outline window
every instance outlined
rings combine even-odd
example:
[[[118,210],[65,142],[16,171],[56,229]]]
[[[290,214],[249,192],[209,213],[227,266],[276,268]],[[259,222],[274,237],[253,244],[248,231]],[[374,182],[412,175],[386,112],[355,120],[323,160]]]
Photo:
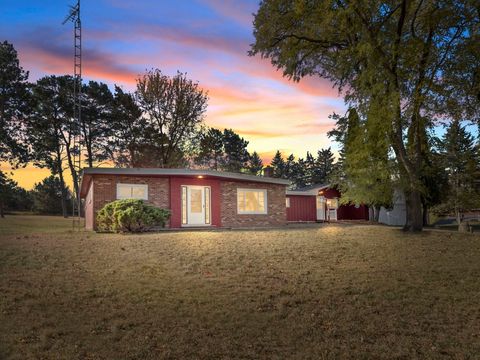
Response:
[[[263,189],[262,190],[250,189],[237,189],[237,210],[239,214],[267,214],[267,191]]]
[[[148,185],[142,184],[117,184],[117,199],[137,199],[148,200]]]
[[[290,199],[288,196],[286,199],[286,207],[289,208],[290,208]]]
[[[186,186],[182,186],[182,224],[185,225],[188,223],[187,214],[187,188]]]
[[[338,207],[338,199],[336,198],[332,198],[334,199],[327,199],[326,202],[329,209],[337,209]]]

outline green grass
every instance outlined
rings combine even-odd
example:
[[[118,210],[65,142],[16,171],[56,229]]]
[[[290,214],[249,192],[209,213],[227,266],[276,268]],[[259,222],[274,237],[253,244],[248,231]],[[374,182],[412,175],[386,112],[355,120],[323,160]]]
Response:
[[[1,220],[0,253],[0,358],[25,359],[105,359],[214,358],[381,359],[393,358],[402,359],[476,359],[480,351],[480,239],[477,235],[436,232],[408,235],[394,229],[379,226],[327,225],[314,228],[254,231],[199,232],[166,232],[143,235],[122,235],[69,232],[71,224],[59,218],[12,217]]]

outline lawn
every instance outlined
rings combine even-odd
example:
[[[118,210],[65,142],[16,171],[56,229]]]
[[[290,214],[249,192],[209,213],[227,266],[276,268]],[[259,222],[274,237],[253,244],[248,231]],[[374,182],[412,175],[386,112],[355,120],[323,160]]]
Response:
[[[359,359],[383,358],[478,359],[480,352],[480,236],[436,231],[408,236],[393,228],[363,225],[327,225],[302,229],[207,232],[167,232],[143,235],[118,235],[71,231],[71,222],[51,217],[12,216],[0,220],[0,358],[25,359],[149,359],[169,358],[224,359],[236,358]]]

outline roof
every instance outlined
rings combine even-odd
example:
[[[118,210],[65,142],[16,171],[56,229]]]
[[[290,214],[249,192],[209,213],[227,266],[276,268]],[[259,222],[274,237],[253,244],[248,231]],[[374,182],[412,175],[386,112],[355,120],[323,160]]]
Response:
[[[181,169],[159,168],[106,168],[99,167],[95,168],[84,168],[82,172],[81,193],[82,198],[86,195],[88,183],[93,175],[119,175],[142,176],[181,176],[194,177],[201,176],[232,180],[247,181],[285,185],[286,186],[290,184],[288,180],[276,178],[243,174],[239,173],[225,172],[210,170]]]
[[[330,187],[330,185],[328,184],[315,184],[301,188],[299,188],[292,190],[287,190],[286,194],[289,195],[297,195],[306,196],[317,195],[319,190],[325,189]]]

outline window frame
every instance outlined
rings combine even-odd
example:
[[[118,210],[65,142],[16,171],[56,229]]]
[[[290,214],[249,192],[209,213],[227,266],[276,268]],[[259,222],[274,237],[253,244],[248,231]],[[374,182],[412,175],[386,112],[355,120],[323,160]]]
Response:
[[[144,200],[148,200],[148,184],[137,184],[121,183],[117,183],[116,186],[116,200],[133,199]],[[131,197],[121,197],[119,194],[119,188],[123,186],[127,187],[126,186],[130,187],[131,191],[131,195],[134,188],[140,189],[139,188],[145,189],[145,193],[144,191],[145,196],[141,198],[135,197],[129,196]]]
[[[241,188],[237,188],[237,195],[236,199],[237,205],[237,214],[242,215],[267,215],[268,213],[268,193],[267,189],[263,189]],[[246,206],[246,193],[249,192],[259,192],[257,193],[263,192],[264,196],[264,211],[244,211],[240,210],[239,201],[239,194],[243,191],[245,195],[244,200]]]
[[[291,204],[291,202],[290,197],[286,197],[286,208],[290,208]]]

